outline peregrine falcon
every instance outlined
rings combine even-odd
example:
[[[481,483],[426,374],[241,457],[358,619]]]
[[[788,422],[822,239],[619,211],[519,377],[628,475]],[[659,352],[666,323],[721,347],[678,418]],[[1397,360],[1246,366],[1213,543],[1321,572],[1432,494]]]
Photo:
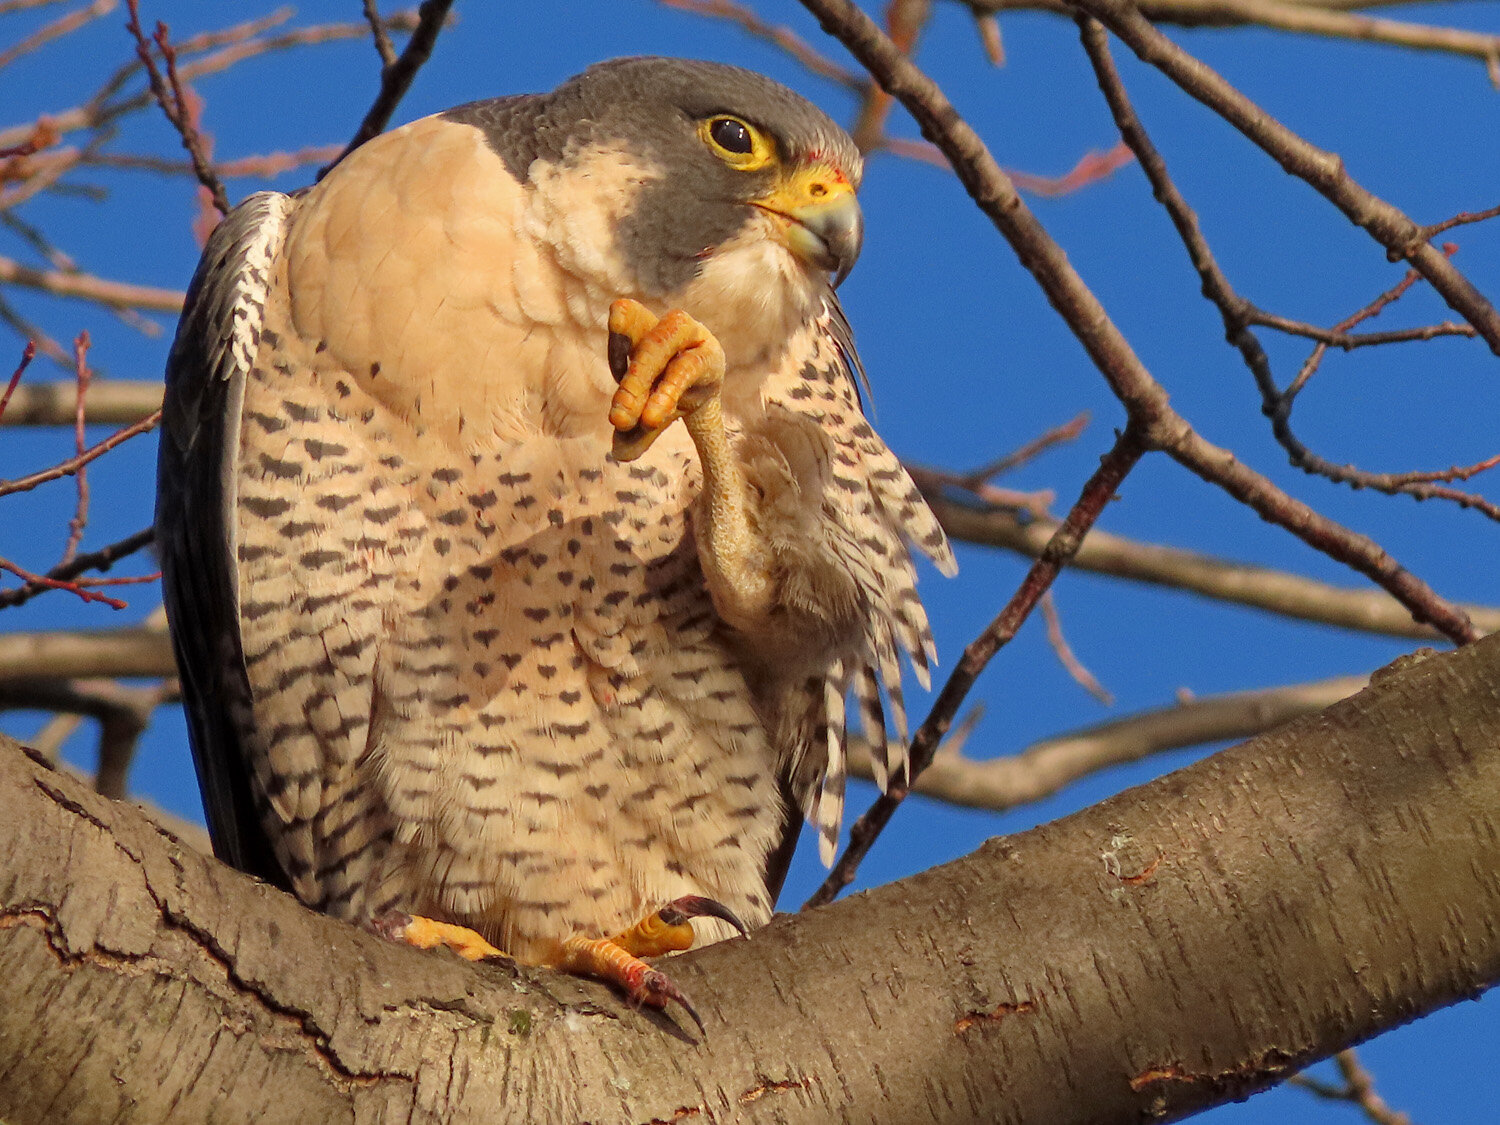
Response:
[[[842,813],[847,701],[853,699],[880,776],[905,770],[900,652],[925,684],[933,647],[907,544],[953,571],[947,541],[904,469],[863,417],[852,333],[833,292],[861,248],[860,156],[847,134],[803,98],[750,71],[703,62],[638,57],[599,64],[548,93],[472,102],[371,139],[305,192],[253,194],[221,223],[203,253],[169,359],[156,526],[167,601],[207,819],[218,855],[326,912],[413,942],[602,976],[656,1007],[682,996],[642,959],[768,921],[804,815],[830,862]]]

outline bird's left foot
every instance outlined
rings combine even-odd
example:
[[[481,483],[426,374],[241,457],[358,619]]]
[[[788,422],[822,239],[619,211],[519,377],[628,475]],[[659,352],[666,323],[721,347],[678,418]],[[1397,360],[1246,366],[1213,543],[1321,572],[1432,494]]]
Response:
[[[633,1004],[661,1009],[673,1001],[681,1006],[703,1032],[704,1025],[688,997],[663,973],[640,958],[690,949],[696,939],[690,921],[694,917],[719,917],[743,933],[748,932],[742,922],[720,902],[698,896],[683,896],[611,938],[597,940],[574,935],[562,943],[562,962],[555,967],[578,974],[595,977],[618,986]]]
[[[641,456],[674,421],[687,417],[718,399],[725,372],[725,357],[719,342],[702,324],[681,310],[674,310],[659,318],[638,301],[621,297],[610,308],[608,357],[612,373],[619,385],[610,405],[609,420],[616,431],[612,450],[617,461],[631,461]]]

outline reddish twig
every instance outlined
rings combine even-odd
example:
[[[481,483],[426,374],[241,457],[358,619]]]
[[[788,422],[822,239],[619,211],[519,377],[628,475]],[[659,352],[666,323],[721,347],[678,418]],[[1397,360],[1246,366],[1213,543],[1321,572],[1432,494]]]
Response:
[[[118,0],[94,0],[87,7],[75,10],[42,27],[7,50],[0,52],[0,69],[22,57],[35,51],[47,43],[71,33],[91,21],[111,11],[117,6]]]
[[[1045,197],[1055,197],[1069,194],[1083,187],[1106,179],[1120,168],[1132,162],[1134,158],[1128,146],[1121,142],[1104,152],[1092,151],[1086,153],[1070,171],[1059,177],[1044,177],[1012,170],[1009,175],[1017,186],[1034,194]]]
[[[231,208],[224,186],[212,166],[209,145],[193,119],[192,102],[177,66],[177,52],[170,42],[168,25],[158,20],[152,39],[148,41],[139,21],[139,0],[126,0],[130,17],[126,26],[136,43],[136,52],[146,71],[151,90],[163,112],[179,134],[201,185],[208,191],[220,215],[226,215]],[[164,80],[150,47],[153,40],[166,66],[167,75]]]
[[[44,586],[50,588],[65,590],[74,594],[86,602],[97,602],[105,604],[115,609],[127,608],[127,602],[91,591],[78,582],[57,580],[28,571],[7,559],[0,557],[0,569],[8,572],[19,578],[29,586]]]
[[[154,541],[154,530],[148,527],[121,540],[92,552],[79,553],[69,564],[57,566],[41,577],[44,581],[28,584],[15,589],[0,591],[0,609],[22,604],[46,590],[69,587],[57,584],[73,583],[77,586],[133,584],[155,580],[160,575],[107,579],[81,579],[80,575],[90,570],[107,571],[115,562],[147,548]]]
[[[118,431],[81,454],[47,469],[13,480],[0,480],[0,497],[23,491],[28,491],[40,485],[75,473],[81,468],[129,439],[152,430],[160,421],[162,411],[158,410],[139,422]]]
[[[858,866],[932,758],[972,686],[991,659],[1012,638],[1079,546],[1129,472],[1148,449],[1142,431],[1132,423],[1121,433],[1083,489],[1080,496],[1003,610],[965,650],[923,723],[913,737],[908,752],[908,769],[905,785],[892,784],[852,826],[848,846],[817,891],[804,903],[803,910],[831,902],[855,877]]]
[[[76,455],[81,457],[85,453],[86,398],[93,375],[87,364],[87,353],[91,342],[87,330],[80,332],[74,343],[75,373],[76,386],[74,426]],[[75,559],[87,522],[90,498],[86,466],[81,464],[74,475],[77,495],[74,514],[69,523],[69,534],[59,565],[65,566]]]
[[[1428,239],[1455,227],[1461,225],[1482,222],[1500,215],[1500,205],[1478,212],[1462,212],[1442,222],[1424,228],[1424,237]]]
[[[6,409],[25,372],[35,357],[37,346],[35,340],[29,339],[23,349],[19,364],[10,377],[3,395],[0,395],[0,418],[3,418]]]
[[[886,136],[886,125],[894,99],[876,83],[868,83],[858,114],[850,132],[858,148],[864,153],[883,147]],[[901,53],[910,58],[914,55],[922,32],[931,15],[931,0],[890,0],[885,16],[888,38]]]
[[[963,487],[974,490],[1000,475],[1027,463],[1046,450],[1055,446],[1076,440],[1086,428],[1090,418],[1089,412],[1084,411],[1068,422],[1047,431],[1019,448],[989,464],[957,479]]]
[[[1099,702],[1106,707],[1112,705],[1114,700],[1112,695],[1077,657],[1069,645],[1063,632],[1061,618],[1056,606],[1053,591],[1049,589],[1042,597],[1040,604],[1046,626],[1048,641],[1059,661],[1072,678]]]

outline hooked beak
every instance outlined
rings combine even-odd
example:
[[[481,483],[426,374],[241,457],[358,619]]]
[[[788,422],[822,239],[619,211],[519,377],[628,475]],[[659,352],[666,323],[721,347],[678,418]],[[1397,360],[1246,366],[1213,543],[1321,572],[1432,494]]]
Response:
[[[832,284],[836,289],[852,270],[862,247],[863,226],[862,215],[852,186],[842,174],[830,168],[812,168],[797,174],[770,196],[755,205],[786,220],[784,234],[787,247],[808,266],[832,273]]]

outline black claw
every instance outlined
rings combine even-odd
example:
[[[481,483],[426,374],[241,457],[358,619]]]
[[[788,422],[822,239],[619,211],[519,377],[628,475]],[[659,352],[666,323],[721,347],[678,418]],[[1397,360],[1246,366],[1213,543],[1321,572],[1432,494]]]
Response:
[[[622,333],[610,332],[608,340],[608,361],[611,372],[616,382],[621,382],[627,374],[632,350],[632,343],[629,337]]]
[[[683,1008],[696,1024],[701,1034],[706,1035],[705,1025],[686,995],[668,978],[658,971],[653,970],[644,977],[641,983],[642,995],[639,1002],[659,1001],[656,1006],[664,1007],[667,1002],[675,1002]]]
[[[694,917],[714,917],[726,922],[739,931],[743,935],[748,935],[748,927],[728,908],[715,900],[701,896],[690,895],[680,897],[662,908],[658,913],[662,920],[669,925],[679,925]]]

